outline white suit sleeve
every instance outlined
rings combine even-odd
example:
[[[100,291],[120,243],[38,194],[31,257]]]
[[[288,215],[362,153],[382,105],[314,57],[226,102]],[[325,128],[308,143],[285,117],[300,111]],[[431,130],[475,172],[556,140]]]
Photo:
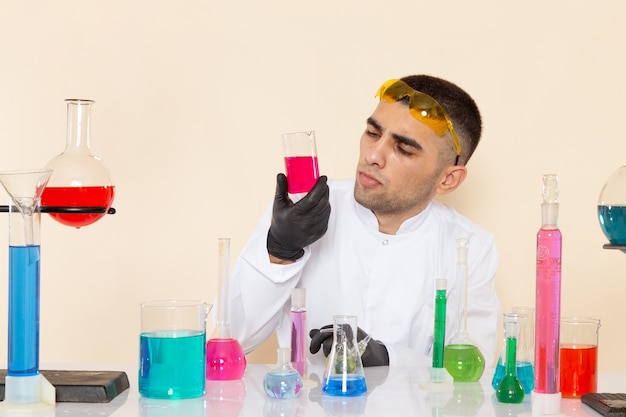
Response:
[[[236,262],[234,266],[228,293],[228,312],[233,335],[239,342],[246,353],[253,351],[275,332],[285,315],[285,307],[290,299],[291,291],[299,281],[302,269],[311,253],[306,248],[304,256],[294,263],[286,265],[279,265],[270,263],[266,245],[267,234],[270,226],[271,206],[263,216]]]

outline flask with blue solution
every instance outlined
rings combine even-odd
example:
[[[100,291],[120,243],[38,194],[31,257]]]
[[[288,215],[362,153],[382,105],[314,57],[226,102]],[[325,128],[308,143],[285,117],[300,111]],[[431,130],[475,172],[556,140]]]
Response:
[[[626,165],[622,165],[614,172],[610,176],[601,191],[598,201],[598,206],[597,210],[598,218],[601,228],[609,243],[602,246],[606,249],[619,249],[626,253]]]
[[[493,388],[497,389],[506,373],[507,352],[506,351],[506,321],[517,321],[519,324],[519,333],[517,337],[516,358],[516,374],[524,390],[525,394],[530,394],[534,387],[534,374],[533,355],[530,348],[531,344],[534,345],[534,318],[533,309],[528,308],[528,312],[519,312],[514,308],[514,313],[504,313],[504,318],[503,323],[505,336],[503,341],[502,350],[497,362],[496,368],[491,383]]]
[[[277,351],[278,358],[277,363],[277,367],[271,370],[265,375],[263,384],[265,392],[270,398],[283,399],[290,399],[298,397],[302,390],[303,386],[303,381],[299,372],[292,366],[291,359],[291,348],[278,348]]]
[[[338,315],[333,317],[333,344],[328,359],[323,381],[323,386],[322,390],[324,394],[335,396],[357,396],[364,395],[367,391],[367,387],[357,340],[357,317],[349,315]]]

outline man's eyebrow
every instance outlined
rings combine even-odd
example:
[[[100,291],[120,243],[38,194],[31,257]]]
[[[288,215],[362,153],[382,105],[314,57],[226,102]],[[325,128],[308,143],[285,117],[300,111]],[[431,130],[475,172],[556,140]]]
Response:
[[[409,137],[394,133],[391,133],[392,137],[398,142],[405,144],[414,148],[420,151],[424,148],[415,140]],[[382,126],[376,120],[371,117],[367,118],[367,123],[377,130],[382,131]]]

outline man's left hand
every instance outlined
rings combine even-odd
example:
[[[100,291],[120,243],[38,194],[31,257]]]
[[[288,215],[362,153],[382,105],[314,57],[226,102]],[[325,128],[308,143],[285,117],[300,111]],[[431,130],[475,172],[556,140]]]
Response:
[[[359,345],[359,350],[361,354],[361,359],[363,366],[367,367],[372,366],[389,366],[389,357],[387,349],[382,342],[373,339],[364,331],[360,328],[357,329],[357,341]],[[309,334],[311,338],[310,349],[310,353],[316,354],[322,347],[325,357],[331,353],[333,338],[333,325],[327,325],[319,329],[312,329]],[[363,344],[365,344],[365,350],[363,351]]]

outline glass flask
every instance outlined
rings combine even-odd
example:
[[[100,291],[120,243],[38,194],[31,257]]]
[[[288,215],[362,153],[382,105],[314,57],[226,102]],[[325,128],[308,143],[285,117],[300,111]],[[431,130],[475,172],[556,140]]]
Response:
[[[237,339],[232,337],[230,322],[227,316],[230,252],[230,238],[218,238],[218,317],[215,330],[211,339],[207,341],[206,356],[207,360],[206,375],[208,380],[237,380],[242,378],[246,368],[246,358],[243,350]]]
[[[527,332],[532,328],[529,323],[532,318],[525,314],[513,313],[503,313],[504,339],[502,349],[492,380],[492,388],[497,389],[506,374],[507,364],[507,336],[506,329],[508,321],[517,321],[519,328],[516,345],[516,355],[515,362],[517,378],[522,385],[526,394],[530,394],[534,387],[534,379],[533,360],[531,354],[528,350],[528,338],[531,337]]]
[[[366,393],[367,387],[357,341],[357,317],[348,315],[338,315],[333,317],[333,344],[328,359],[325,374],[323,380],[323,387],[322,391],[326,394],[334,396],[359,396]]]
[[[92,152],[90,134],[91,112],[95,101],[82,99],[67,99],[67,136],[65,150],[48,162],[45,169],[52,169],[53,173],[41,198],[42,207],[52,206],[57,207],[100,207],[104,209],[94,213],[85,211],[75,212],[50,213],[51,217],[62,224],[78,228],[92,224],[103,217],[111,207],[114,198],[115,188],[112,183],[110,172],[102,160]]]
[[[272,398],[283,399],[289,399],[297,397],[300,394],[303,387],[303,381],[299,372],[291,364],[291,348],[277,348],[277,366],[266,374],[264,378],[264,389],[267,395]]]
[[[456,297],[458,317],[456,323],[457,329],[444,349],[444,367],[453,378],[455,382],[476,382],[481,377],[485,367],[485,360],[483,355],[470,336],[467,330],[467,291],[468,269],[468,256],[469,242],[467,238],[460,238],[456,240],[457,246],[457,286]]]
[[[604,245],[605,248],[613,248],[616,246],[624,252],[626,248],[619,248],[619,246],[626,246],[626,165],[623,165],[610,175],[610,176],[601,191],[598,201],[597,213],[599,222],[603,232],[611,244]]]
[[[516,364],[517,350],[517,340],[520,328],[519,317],[515,315],[504,314],[504,318],[506,349],[506,367],[504,375],[496,390],[496,397],[500,403],[521,403],[524,397],[524,389],[517,376],[517,368]]]

